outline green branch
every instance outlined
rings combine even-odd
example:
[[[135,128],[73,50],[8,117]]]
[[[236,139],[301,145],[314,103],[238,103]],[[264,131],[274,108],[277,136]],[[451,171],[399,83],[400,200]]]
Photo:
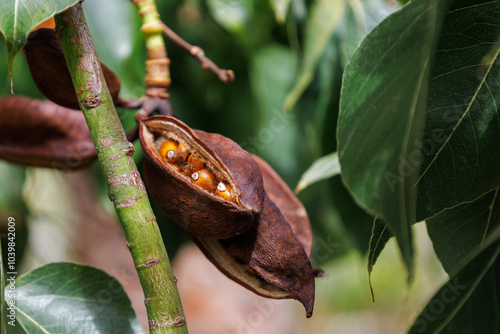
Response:
[[[163,24],[159,17],[155,2],[154,0],[133,0],[141,17],[143,23],[141,31],[145,37],[147,54],[145,82],[146,84],[146,95],[152,97],[158,97],[163,99],[168,98],[167,88],[171,81],[169,67],[170,62],[167,56],[165,44],[163,38]]]
[[[145,188],[132,157],[134,150],[133,145],[127,141],[105,81],[84,16],[82,6],[78,4],[56,17],[57,27],[56,31],[60,35],[61,43],[81,108],[84,114],[98,157],[101,168],[108,182],[109,189],[108,196],[113,202],[119,219],[125,232],[128,247],[132,255],[140,280],[144,292],[150,330],[156,333],[188,333],[182,307],[176,284],[176,280],[171,271],[169,260]]]

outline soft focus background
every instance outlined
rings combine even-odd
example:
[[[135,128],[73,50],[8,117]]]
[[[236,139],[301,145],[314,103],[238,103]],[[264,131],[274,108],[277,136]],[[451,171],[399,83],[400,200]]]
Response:
[[[171,63],[171,102],[179,117],[192,127],[223,134],[268,161],[293,190],[304,170],[318,158],[336,150],[335,131],[343,69],[362,38],[376,25],[400,5],[395,1],[375,0],[308,1],[304,0],[187,0],[183,1],[157,1],[162,20],[187,41],[204,49],[206,55],[221,67],[234,70],[236,77],[235,83],[224,85],[211,73],[203,71],[195,60],[167,40],[167,49]],[[178,283],[190,333],[403,333],[446,277],[432,249],[423,224],[414,225],[417,247],[416,276],[412,284],[407,286],[406,273],[393,240],[389,242],[376,265],[371,278],[376,299],[373,304],[369,286],[366,257],[373,219],[358,208],[337,176],[310,186],[298,195],[309,213],[315,239],[311,262],[329,273],[327,278],[317,279],[316,304],[313,317],[307,320],[302,306],[297,301],[275,301],[261,298],[230,281],[203,257],[184,232],[154,206]],[[72,173],[21,167],[0,161],[0,217],[16,216],[18,246],[18,259],[22,273],[51,261],[71,261],[90,264],[104,270],[121,282],[131,299],[141,324],[146,325],[143,297],[134,268],[97,163],[88,170]],[[140,21],[131,2],[123,0],[85,0],[84,7],[100,60],[118,75],[122,83],[121,98],[139,98],[144,92],[144,40],[139,31]],[[31,79],[24,56],[20,54],[13,63],[14,93],[42,99]],[[0,42],[0,94],[11,94],[5,46]],[[134,126],[133,111],[119,111],[125,128]],[[135,160],[141,165],[142,151],[136,142]],[[292,110],[286,115],[281,112],[285,103]],[[0,224],[2,230],[7,220],[2,218]]]

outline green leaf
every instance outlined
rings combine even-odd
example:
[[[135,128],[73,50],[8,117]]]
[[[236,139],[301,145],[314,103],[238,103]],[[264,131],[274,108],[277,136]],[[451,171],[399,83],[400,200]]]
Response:
[[[343,227],[349,234],[360,254],[364,255],[368,253],[369,249],[369,244],[372,237],[372,230],[374,218],[357,205],[343,184],[340,177],[334,177],[329,181],[331,192],[332,200],[330,205],[336,208],[341,219]]]
[[[453,272],[456,266],[471,252],[477,249],[484,241],[486,237],[500,225],[500,196],[498,196],[499,189],[498,188],[472,202],[463,204],[455,208],[446,210],[438,215],[426,221],[428,233],[433,243],[434,249],[444,268],[449,274]]]
[[[284,23],[286,18],[287,12],[290,5],[291,0],[270,0],[271,5],[275,13],[276,19],[278,23]]]
[[[283,107],[285,111],[289,111],[296,103],[313,78],[319,60],[325,49],[329,40],[342,18],[345,8],[345,0],[316,0],[312,9],[306,26],[305,37],[304,56],[302,60],[300,71],[295,85],[285,100]]]
[[[305,188],[314,183],[331,177],[340,174],[340,168],[337,151],[328,155],[322,157],[316,160],[304,173],[300,179],[294,193],[298,193]]]
[[[373,223],[372,235],[369,244],[369,251],[367,265],[367,270],[370,277],[372,272],[375,264],[378,258],[382,251],[385,247],[386,243],[394,236],[390,230],[387,224],[381,220],[376,218]]]
[[[408,332],[412,334],[423,333],[443,333],[458,334],[481,333],[498,333],[500,326],[498,315],[500,311],[500,296],[499,292],[500,286],[500,228],[498,228],[485,240],[485,246],[470,254],[445,285],[437,292],[417,318]]]
[[[394,236],[385,222],[375,217],[373,224],[372,235],[369,244],[369,249],[367,265],[368,277],[369,284],[372,297],[372,301],[375,302],[375,298],[373,289],[371,281],[371,275],[375,264],[379,256],[385,247],[390,238]]]
[[[422,147],[421,175],[418,180],[417,220],[424,220],[446,209],[475,199],[500,185],[500,117],[500,79],[500,11],[498,2],[487,0],[461,0],[454,3],[446,17],[437,50],[435,64],[431,72],[425,130]]]
[[[207,0],[208,9],[215,20],[222,26],[229,31],[238,32],[242,31],[246,23],[253,14],[253,1],[243,0]]]
[[[359,203],[373,214],[386,221],[395,235],[405,264],[411,279],[413,263],[413,251],[410,225],[415,222],[415,208],[416,196],[414,186],[419,163],[414,158],[415,152],[419,152],[418,142],[423,131],[425,107],[427,96],[427,81],[429,69],[442,18],[446,12],[449,0],[422,0],[412,2],[387,18],[366,37],[353,56],[345,71],[341,97],[339,120],[337,132],[339,151],[339,156],[344,182]]]
[[[386,17],[393,11],[385,0],[351,0],[347,2],[347,6],[342,23],[339,28],[339,32],[340,46],[343,64],[346,65],[360,43],[366,35],[368,33]]]
[[[69,263],[50,263],[19,277],[16,282],[16,296],[15,301],[17,322],[29,333],[41,332],[49,333],[143,333],[142,329],[135,316],[130,301],[117,280],[98,269],[91,267]],[[7,301],[13,300],[7,296]]]
[[[13,58],[19,52],[26,42],[28,33],[39,24],[56,14],[63,11],[79,2],[79,0],[55,0],[51,1],[35,0],[2,0],[0,3],[0,32],[4,35],[6,42],[8,54],[8,60],[9,74],[11,71]]]

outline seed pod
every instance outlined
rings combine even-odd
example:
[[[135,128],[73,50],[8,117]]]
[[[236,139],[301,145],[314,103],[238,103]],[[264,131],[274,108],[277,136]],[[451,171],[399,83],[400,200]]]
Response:
[[[296,198],[290,204],[279,200],[280,206],[275,205],[268,195],[266,195],[261,214],[253,227],[247,233],[224,240],[217,240],[191,235],[192,239],[212,263],[218,267],[225,275],[254,292],[264,297],[278,299],[291,298],[299,300],[305,306],[307,318],[311,316],[313,310],[315,285],[314,281],[315,271],[312,267],[304,248],[305,243],[309,249],[313,241],[308,238],[303,238],[299,241],[294,233],[295,229],[303,236],[310,234],[310,225],[307,216],[300,218],[300,224],[295,224],[294,230],[281,212],[285,211],[296,212],[304,208]],[[270,167],[266,164],[263,170],[264,184],[280,184],[285,182],[272,170],[265,170]],[[292,192],[288,187],[285,189],[272,186],[274,196],[278,196],[280,190],[285,200]]]
[[[59,40],[54,35],[54,29],[43,28],[34,31],[29,34],[24,50],[32,77],[39,91],[48,99],[61,106],[72,109],[80,109],[78,100]],[[114,73],[105,66],[101,64],[105,80],[114,101],[117,99],[120,89],[120,84],[119,80]]]
[[[150,193],[163,210],[178,224],[194,235],[220,239],[233,237],[249,230],[261,211],[264,197],[264,191],[261,173],[259,167],[251,155],[231,140],[223,136],[192,129],[175,118],[163,116],[154,116],[140,122],[140,138],[145,156],[144,165],[144,177]],[[186,149],[186,156],[193,156],[200,160],[204,169],[209,173],[205,175],[208,180],[214,177],[214,182],[207,182],[207,186],[196,184],[192,179],[193,172],[186,159],[172,164],[160,156],[159,149],[166,140],[174,140]],[[220,182],[226,184],[231,193],[229,198],[217,196],[216,188]]]
[[[302,245],[307,255],[311,256],[312,247],[313,243],[312,232],[308,216],[305,208],[285,182],[281,178],[264,160],[257,156],[253,155],[254,160],[257,162],[262,172],[265,191],[269,197],[277,206],[287,222],[289,223],[297,239]]]
[[[24,165],[53,168],[65,170],[73,170],[87,167],[97,156],[83,114],[57,105],[49,101],[40,101],[20,96],[0,97],[0,159],[6,160]]]

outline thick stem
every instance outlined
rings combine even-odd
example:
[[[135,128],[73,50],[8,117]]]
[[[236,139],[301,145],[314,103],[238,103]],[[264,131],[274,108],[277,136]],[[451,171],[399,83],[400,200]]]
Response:
[[[181,303],[176,285],[176,279],[172,274],[167,254],[145,188],[132,157],[135,148],[127,139],[118,117],[105,81],[84,16],[82,7],[79,3],[56,17],[57,25],[57,33],[60,37],[63,50],[78,98],[97,152],[100,166],[108,181],[109,197],[113,202],[119,219],[125,232],[128,248],[132,255],[144,293],[150,329],[158,333],[188,333]]]

